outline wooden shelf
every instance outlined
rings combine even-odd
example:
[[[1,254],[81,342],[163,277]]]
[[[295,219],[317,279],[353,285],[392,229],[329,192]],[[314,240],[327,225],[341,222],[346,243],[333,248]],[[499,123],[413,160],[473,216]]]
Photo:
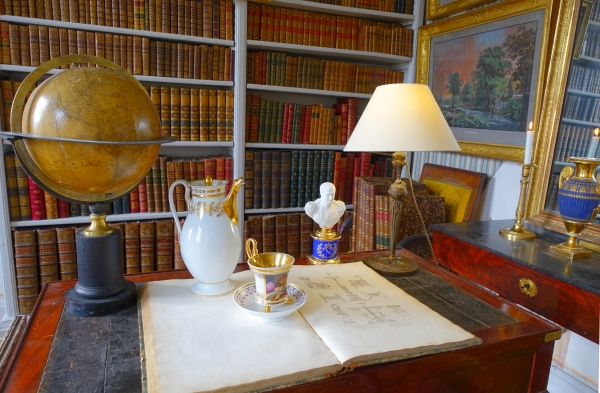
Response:
[[[596,127],[600,127],[600,123],[596,123],[592,122],[577,120],[576,119],[562,118],[561,121],[567,123],[579,125],[583,126]]]
[[[594,93],[589,92],[585,91],[570,89],[568,89],[567,92],[568,94],[585,96],[590,97],[600,98],[600,94]]]
[[[309,55],[316,55],[314,56],[336,59],[336,61],[343,60],[357,61],[370,64],[389,65],[396,65],[411,62],[410,57],[373,52],[351,50],[291,44],[283,43],[248,40],[247,45],[248,49],[276,51],[296,54]]]
[[[600,22],[596,21],[589,20],[588,23],[588,30],[600,31]]]
[[[577,58],[576,58],[572,60],[586,62],[596,64],[594,65],[600,66],[600,59],[598,58],[596,58],[582,55]]]
[[[274,6],[317,12],[325,13],[329,14],[365,18],[380,21],[398,23],[408,23],[414,21],[415,17],[412,15],[387,12],[363,9],[352,7],[348,7],[326,4],[300,0],[272,0],[267,4]],[[259,2],[257,3],[264,4],[263,2]]]
[[[281,93],[287,93],[308,95],[323,96],[342,97],[357,98],[370,99],[373,94],[367,94],[346,92],[330,91],[326,90],[310,89],[289,87],[254,84],[247,84],[247,90],[254,91],[265,91]]]
[[[327,150],[342,151],[346,145],[328,145],[306,144],[295,144],[273,143],[246,143],[245,146],[247,148],[275,149],[280,150],[288,150],[292,149],[299,150]]]
[[[138,36],[153,38],[175,42],[183,42],[193,44],[201,44],[216,45],[234,47],[234,41],[192,36],[132,29],[77,23],[66,22],[53,20],[4,15],[0,15],[0,21],[4,21],[12,23],[40,25],[45,26],[74,29],[87,31],[100,32],[125,35]]]
[[[278,214],[298,212],[304,212],[304,207],[291,207],[289,208],[281,208],[259,209],[245,209],[245,214],[274,214],[272,213]],[[347,204],[346,207],[347,210],[355,208],[352,204]]]
[[[89,224],[91,221],[89,216],[79,216],[77,217],[73,217],[57,219],[35,220],[21,221],[11,222],[10,225],[13,228],[37,227],[62,225]],[[171,212],[161,212],[159,213],[141,213],[119,214],[112,214],[107,216],[106,221],[109,222],[115,222],[141,220],[162,219],[168,219],[173,217]],[[183,217],[187,216],[187,212],[178,212],[177,217]]]

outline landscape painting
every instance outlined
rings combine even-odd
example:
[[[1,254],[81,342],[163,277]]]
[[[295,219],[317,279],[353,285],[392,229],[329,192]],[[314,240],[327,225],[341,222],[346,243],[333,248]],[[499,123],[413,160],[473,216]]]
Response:
[[[436,42],[432,47],[430,78],[430,86],[438,104],[451,127],[503,131],[526,131],[531,118],[529,111],[531,95],[536,93],[533,89],[536,40],[538,32],[538,21],[530,21]]]

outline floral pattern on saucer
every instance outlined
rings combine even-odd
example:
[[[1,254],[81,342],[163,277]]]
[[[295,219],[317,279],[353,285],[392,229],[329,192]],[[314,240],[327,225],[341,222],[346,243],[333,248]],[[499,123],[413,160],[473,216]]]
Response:
[[[243,285],[234,292],[233,297],[234,303],[250,315],[256,318],[267,321],[278,321],[288,318],[294,312],[306,303],[307,296],[306,292],[295,284],[287,283],[287,293],[292,302],[291,304],[283,304],[271,306],[271,312],[267,313],[263,312],[265,306],[257,303],[254,299],[256,291],[255,282]]]

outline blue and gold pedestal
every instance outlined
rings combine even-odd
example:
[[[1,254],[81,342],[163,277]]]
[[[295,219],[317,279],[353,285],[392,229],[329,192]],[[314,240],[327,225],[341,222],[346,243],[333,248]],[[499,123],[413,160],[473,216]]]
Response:
[[[559,180],[558,200],[559,210],[569,236],[568,241],[549,248],[552,252],[572,259],[592,256],[591,252],[580,246],[578,242],[579,235],[595,218],[599,210],[600,199],[598,182],[594,176],[595,169],[600,163],[600,159],[571,157],[566,160],[575,163],[575,169],[569,166],[563,168]]]
[[[313,243],[312,254],[307,257],[307,258],[311,264],[335,264],[340,263],[340,259],[338,255],[339,249],[338,245],[341,238],[341,235],[330,228],[321,228],[315,232],[311,233],[311,237],[313,238]]]

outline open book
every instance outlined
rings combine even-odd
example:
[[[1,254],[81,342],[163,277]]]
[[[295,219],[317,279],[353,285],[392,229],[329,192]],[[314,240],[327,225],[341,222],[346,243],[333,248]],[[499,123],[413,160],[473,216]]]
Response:
[[[148,283],[142,291],[141,299],[142,343],[148,392],[183,392],[263,390],[319,380],[348,368],[447,351],[478,344],[481,340],[433,311],[360,262],[348,264],[311,266],[293,266],[287,281],[302,287],[307,294],[307,302],[287,319],[275,322],[266,322],[247,314],[234,303],[232,293],[215,297],[204,297],[195,294],[189,289],[194,280],[171,280]],[[246,271],[231,275],[238,287],[254,281],[252,271]]]

